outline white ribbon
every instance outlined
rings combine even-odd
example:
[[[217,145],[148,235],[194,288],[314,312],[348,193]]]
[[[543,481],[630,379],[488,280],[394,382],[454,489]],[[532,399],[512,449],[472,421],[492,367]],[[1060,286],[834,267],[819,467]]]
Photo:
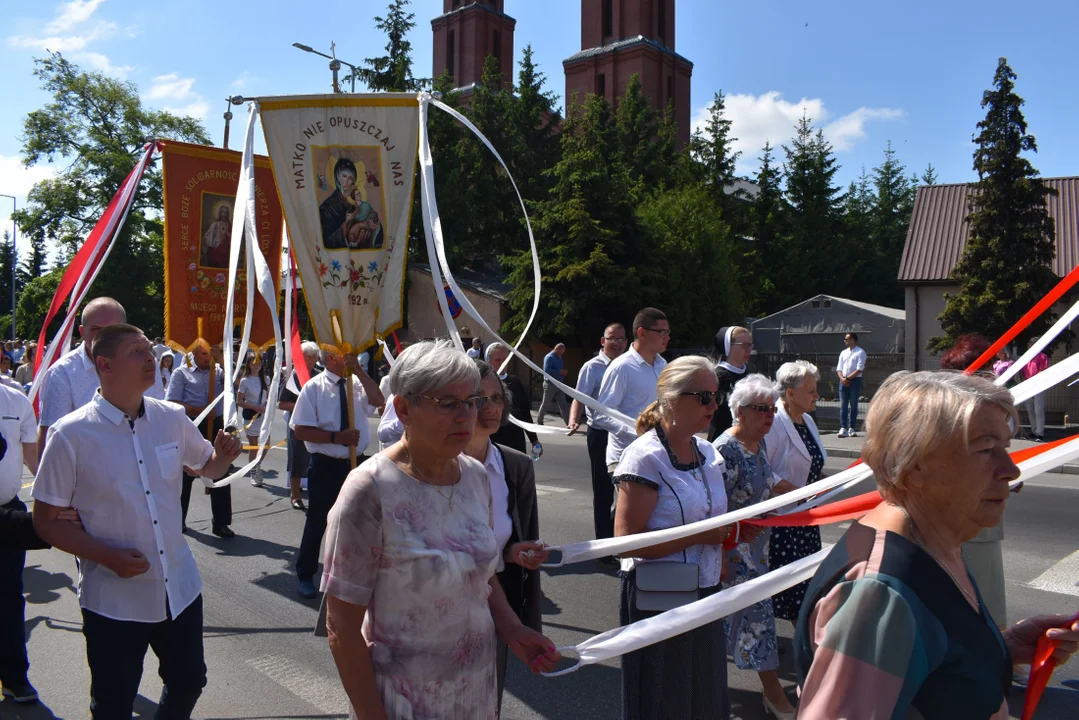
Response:
[[[633,433],[636,420],[603,404],[550,376],[518,350],[532,323],[538,310],[541,283],[538,253],[526,208],[509,169],[495,148],[467,118],[443,103],[432,98],[428,92],[419,95],[420,108],[419,141],[421,180],[424,202],[423,213],[428,254],[439,303],[451,338],[463,349],[463,343],[446,305],[442,283],[443,276],[463,310],[500,343],[509,347],[511,353],[571,397],[592,409],[624,425]],[[453,117],[467,127],[495,156],[504,169],[513,186],[525,215],[534,269],[534,299],[532,312],[524,330],[517,343],[511,345],[500,336],[474,307],[456,281],[449,267],[434,189],[434,171],[427,128],[428,106],[432,104]]]
[[[396,361],[388,345],[383,338],[377,338],[378,342],[383,349],[384,356],[385,356],[387,363],[391,368]]]
[[[1079,316],[1079,300],[1064,315],[1059,318],[1049,330],[1045,333],[1024,353],[996,379],[996,384],[1003,385],[1018,373],[1042,351]]]
[[[293,270],[291,262],[286,262],[287,271],[284,286],[285,309],[284,314],[284,337],[282,338],[284,355],[284,368],[280,371],[286,383],[291,380],[294,358],[292,352],[293,292]],[[288,240],[287,226],[282,222],[282,247],[288,246],[288,257],[291,257],[291,244]],[[276,398],[272,399],[276,407]]]
[[[1017,385],[1011,389],[1015,404],[1019,405],[1062,382],[1079,372],[1079,354],[1075,354],[1041,372]]]
[[[258,242],[255,207],[254,152],[254,129],[259,112],[258,103],[251,103],[236,199],[236,205],[244,208],[244,219],[239,228],[234,223],[230,259],[230,275],[223,335],[225,384],[222,396],[225,403],[225,427],[242,427],[243,423],[237,415],[234,394],[234,374],[232,366],[232,351],[235,285],[241,241],[246,244],[247,262],[247,303],[240,351],[246,353],[250,338],[256,283],[259,294],[268,306],[273,323],[275,343],[275,358],[282,356],[282,339],[280,325],[277,321],[277,297],[272,274]],[[228,477],[215,481],[203,478],[203,483],[209,487],[223,487],[244,476],[260,463],[270,443],[271,427],[277,411],[276,399],[282,374],[273,372],[258,440],[259,447],[253,460]]]
[[[57,333],[54,337],[53,342],[49,343],[28,394],[28,399],[33,402],[39,392],[47,370],[51,367],[55,358],[66,350],[76,320],[78,316],[77,310],[88,293],[91,286],[103,266],[115,243],[116,238],[126,222],[136,190],[156,146],[152,143],[148,143],[137,165],[137,172],[132,173],[128,183],[121,188],[121,200],[110,217],[86,265],[82,270],[73,287],[71,296],[68,302],[68,310]],[[95,264],[94,257],[102,253],[101,259]],[[90,267],[95,267],[91,274]]]
[[[575,646],[558,648],[559,652],[569,655],[575,655],[580,659],[574,666],[558,671],[543,674],[551,678],[575,672],[581,667],[617,657],[717,621],[774,595],[812,577],[817,568],[830,552],[832,548],[827,548],[783,567],[726,589],[706,598],[592,637]]]

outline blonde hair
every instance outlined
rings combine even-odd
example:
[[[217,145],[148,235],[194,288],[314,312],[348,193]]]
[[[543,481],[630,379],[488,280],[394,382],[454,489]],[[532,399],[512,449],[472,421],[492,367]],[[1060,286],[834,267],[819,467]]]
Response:
[[[1019,418],[1010,391],[996,385],[989,379],[976,375],[968,376],[955,371],[903,372],[893,373],[880,387],[870,405],[866,421],[867,437],[862,456],[863,460],[874,472],[879,490],[886,500],[899,501],[906,495],[905,480],[918,462],[950,442],[957,432],[962,432],[964,443],[969,442],[970,420],[978,410],[989,405],[999,407],[1008,414],[1014,428]]]
[[[657,400],[651,403],[639,414],[636,424],[637,435],[642,435],[660,425],[661,420],[669,414],[674,403],[689,385],[693,376],[702,371],[714,374],[714,369],[710,360],[702,356],[690,355],[678,358],[666,365],[659,377],[657,384]]]

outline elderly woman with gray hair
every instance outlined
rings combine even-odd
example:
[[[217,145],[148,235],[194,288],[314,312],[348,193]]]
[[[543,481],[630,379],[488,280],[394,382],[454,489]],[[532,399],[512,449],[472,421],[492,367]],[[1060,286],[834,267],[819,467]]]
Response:
[[[782,364],[776,374],[780,397],[774,422],[766,438],[767,457],[774,473],[795,487],[803,487],[821,479],[827,454],[810,413],[814,411],[819,397],[817,386],[820,376],[817,367],[803,359]],[[819,551],[822,547],[819,528],[812,526],[799,527],[777,527],[772,530],[769,551],[769,569],[774,570]],[[796,623],[807,586],[807,581],[774,596],[772,602],[776,617]]]
[[[1038,616],[999,631],[962,559],[962,543],[1001,521],[1011,482],[1020,475],[1007,450],[1018,420],[1011,393],[985,378],[950,372],[898,372],[885,381],[870,404],[863,458],[873,471],[884,502],[852,525],[818,568],[806,596],[795,634],[795,657],[801,696],[798,720],[848,718],[1006,719],[1014,664],[1031,663],[1039,636],[1046,634],[1062,641],[1054,656],[1064,663],[1079,647],[1079,623],[1069,623],[1066,616]]]
[[[483,464],[490,483],[493,503],[493,528],[499,554],[496,567],[498,579],[509,604],[522,623],[538,632],[542,630],[541,592],[539,566],[547,560],[549,552],[539,540],[539,525],[534,464],[528,456],[513,449],[501,447],[492,441],[493,434],[508,422],[511,395],[493,367],[484,361],[476,360],[480,375],[480,394],[484,401],[478,412],[475,430],[464,453]],[[504,687],[507,653],[506,644],[498,643],[498,686],[499,708]]]
[[[714,441],[713,445],[723,460],[726,471],[726,488],[729,512],[765,501],[774,495],[794,489],[792,484],[776,476],[769,463],[765,438],[773,424],[779,392],[777,385],[761,374],[750,374],[735,383],[728,399],[734,424]],[[775,621],[771,599],[766,599],[726,618],[726,646],[738,669],[757,671],[762,683],[765,711],[782,720],[793,719],[795,710],[784,692],[777,673],[779,663]],[[740,523],[736,532],[735,545],[725,553],[724,587],[732,587],[768,572],[769,529]]]
[[[447,341],[415,343],[401,354],[389,375],[394,407],[406,430],[402,439],[351,472],[330,515],[322,584],[326,596],[327,628],[330,645],[354,718],[493,718],[497,716],[497,638],[534,671],[553,670],[559,657],[551,642],[522,622],[508,603],[494,571],[502,549],[497,546],[491,484],[482,464],[463,453],[471,438],[478,411],[488,400],[480,391],[480,373],[473,361]]]

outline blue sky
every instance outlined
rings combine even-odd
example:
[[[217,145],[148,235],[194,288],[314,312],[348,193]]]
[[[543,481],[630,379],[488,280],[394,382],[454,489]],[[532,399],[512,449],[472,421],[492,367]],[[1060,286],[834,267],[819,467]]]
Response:
[[[1079,99],[1073,91],[1072,70],[1079,65],[1075,28],[1079,26],[1079,4],[1073,0],[1046,0],[1025,10],[1005,0],[909,0],[900,4],[850,0],[723,2],[716,0],[678,0],[676,7],[676,50],[693,62],[692,109],[695,118],[719,89],[728,95],[728,112],[744,153],[740,171],[753,173],[762,142],[784,143],[804,106],[836,147],[843,185],[879,162],[889,139],[908,170],[921,172],[931,161],[943,183],[973,180],[971,136],[981,116],[980,95],[990,84],[998,56],[1007,56],[1018,75],[1018,93],[1028,101],[1023,111],[1041,150],[1032,160],[1045,177],[1079,174],[1079,151],[1073,134]],[[55,49],[77,62],[134,82],[147,104],[200,116],[216,142],[222,139],[224,98],[235,93],[273,95],[329,91],[327,61],[290,47],[296,41],[326,51],[334,40],[340,57],[355,64],[381,53],[386,40],[374,27],[373,17],[385,11],[385,0],[303,3],[292,0],[154,0],[42,0],[34,3],[0,0],[0,92],[6,111],[0,114],[0,192],[23,197],[33,182],[51,173],[50,167],[23,169],[18,159],[23,116],[48,100],[31,74],[33,57]],[[506,12],[516,18],[515,59],[529,42],[552,90],[564,95],[562,60],[580,49],[580,3],[576,0],[505,0]],[[431,74],[431,19],[441,13],[442,0],[413,0],[417,23],[412,35],[417,75]],[[234,148],[246,112],[238,109],[233,126]],[[10,202],[0,197],[0,217],[8,217]]]

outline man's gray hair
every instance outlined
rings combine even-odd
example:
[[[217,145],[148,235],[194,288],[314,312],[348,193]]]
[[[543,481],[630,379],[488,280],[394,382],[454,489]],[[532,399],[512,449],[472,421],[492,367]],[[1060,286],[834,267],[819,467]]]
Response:
[[[796,389],[800,387],[807,377],[811,376],[820,381],[820,374],[818,368],[808,361],[800,359],[782,364],[775,375],[781,394],[790,389]]]
[[[419,395],[430,395],[441,387],[461,383],[471,383],[477,391],[480,383],[480,372],[474,360],[447,339],[414,343],[399,355],[388,376],[391,393],[415,403]]]
[[[504,344],[497,342],[495,342],[488,345],[484,353],[484,360],[489,363],[490,362],[490,358],[494,351],[498,348],[504,348],[509,354],[510,348]]]
[[[728,401],[735,425],[739,423],[739,409],[750,404],[765,403],[773,403],[778,399],[780,394],[778,385],[763,374],[754,373],[746,376],[735,384]]]

